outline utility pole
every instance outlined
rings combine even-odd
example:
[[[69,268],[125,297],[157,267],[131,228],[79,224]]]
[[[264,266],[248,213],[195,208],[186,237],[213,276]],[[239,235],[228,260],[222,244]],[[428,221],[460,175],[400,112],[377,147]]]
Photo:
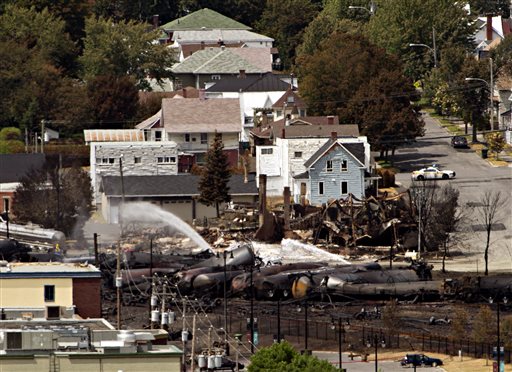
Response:
[[[194,372],[195,366],[195,362],[194,358],[195,354],[195,346],[196,336],[195,338],[196,330],[196,314],[193,315],[192,332],[192,336],[191,355],[191,371]]]
[[[493,121],[494,115],[494,108],[493,99],[494,89],[493,68],[493,60],[490,56],[489,58],[490,66],[490,84],[489,88],[490,92],[490,125],[491,131],[494,131],[494,119]]]
[[[163,329],[164,329],[164,314],[166,311],[166,306],[167,286],[167,278],[168,277],[164,276],[164,280],[162,288],[163,291],[161,305],[161,324],[160,328]]]
[[[186,338],[188,335],[188,331],[187,334],[185,330],[186,326],[186,301],[183,301],[183,311],[182,330],[182,336],[183,356],[183,372],[186,372]]]
[[[117,329],[120,330],[121,326],[121,291],[122,283],[120,259],[120,243],[119,241],[117,247],[116,262],[116,280],[115,280],[117,296]]]
[[[437,68],[437,56],[436,39],[436,34],[435,29],[436,28],[432,27],[433,45],[434,64],[434,67]]]
[[[45,121],[43,118],[41,121],[41,153],[44,153],[44,149],[45,131]]]
[[[99,266],[99,261],[98,244],[98,235],[97,233],[93,233],[94,249],[95,263],[98,268]]]
[[[7,198],[3,200],[5,200],[5,204],[6,226],[6,238],[8,239],[10,238],[9,227],[9,205],[10,199],[8,198]]]
[[[122,209],[124,205],[125,201],[124,176],[123,178],[123,164],[122,166],[123,153],[119,158],[119,168],[120,172],[121,188],[121,194],[122,198],[121,200],[121,204],[118,211],[119,215],[119,219],[121,238],[124,234],[123,230],[122,215]]]
[[[251,354],[254,354],[254,298],[253,277],[253,262],[250,267],[250,286],[251,290],[250,303],[250,328],[251,338],[250,342],[251,346]]]

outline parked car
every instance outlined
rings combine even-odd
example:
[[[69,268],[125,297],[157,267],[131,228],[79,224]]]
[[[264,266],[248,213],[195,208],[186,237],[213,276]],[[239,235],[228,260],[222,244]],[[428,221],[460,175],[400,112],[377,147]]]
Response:
[[[453,138],[452,136],[451,143],[452,147],[457,148],[468,148],[468,142],[465,136],[455,136]]]
[[[436,367],[444,364],[441,359],[430,357],[423,354],[408,354],[402,359],[401,364],[403,367],[414,366],[427,366]]]
[[[411,176],[413,180],[422,181],[422,180],[441,179],[447,179],[454,178],[456,174],[454,171],[448,170],[441,170],[435,166],[424,168],[417,171],[413,171]]]

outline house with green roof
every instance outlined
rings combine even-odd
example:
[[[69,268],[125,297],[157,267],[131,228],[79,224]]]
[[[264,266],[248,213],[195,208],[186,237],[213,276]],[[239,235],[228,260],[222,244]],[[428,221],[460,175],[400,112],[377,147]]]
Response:
[[[238,30],[251,30],[251,27],[245,25],[208,8],[204,8],[174,20],[160,27],[167,33],[170,34],[176,31],[190,30],[213,29]]]

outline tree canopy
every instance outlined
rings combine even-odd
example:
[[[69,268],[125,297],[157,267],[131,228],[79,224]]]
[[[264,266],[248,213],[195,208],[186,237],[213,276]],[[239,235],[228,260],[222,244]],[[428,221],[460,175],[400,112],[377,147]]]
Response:
[[[252,356],[250,364],[248,368],[249,372],[262,372],[271,371],[294,372],[333,372],[338,370],[328,362],[309,355],[300,355],[287,341],[273,344],[272,346],[261,349]]]
[[[121,21],[117,23],[110,19],[100,18],[88,18],[85,25],[86,35],[84,42],[84,51],[80,59],[83,70],[83,78],[87,81],[97,76],[105,75],[114,76],[130,76],[134,78],[139,89],[150,90],[150,85],[146,78],[151,77],[160,82],[165,78],[172,77],[169,68],[174,62],[172,52],[167,46],[153,43],[159,37],[159,30],[149,31],[147,24],[130,21]]]
[[[16,217],[16,221],[24,223],[31,222],[47,228],[52,228],[63,231],[67,236],[71,236],[73,232],[80,232],[83,224],[89,217],[92,210],[92,190],[91,183],[88,173],[77,167],[61,170],[58,166],[47,163],[43,170],[33,171],[22,180],[14,195],[13,206],[13,213]]]
[[[289,69],[295,63],[295,51],[297,47],[302,41],[302,36],[306,27],[314,18],[318,11],[318,7],[309,0],[267,0],[263,13],[259,21],[257,22],[256,27],[261,33],[271,36],[275,39],[275,45],[279,50],[279,54],[285,69]]]
[[[389,53],[396,54],[404,62],[405,72],[410,76],[416,79],[424,75],[429,68],[433,66],[433,52],[434,48],[433,29],[435,29],[436,51],[443,49],[446,44],[454,46],[461,46],[468,51],[474,49],[473,36],[476,24],[464,8],[463,2],[455,2],[451,0],[379,0],[378,5],[378,10],[368,23],[367,31],[370,40],[377,45],[386,49]],[[431,48],[421,47],[409,47],[411,43],[425,44]]]

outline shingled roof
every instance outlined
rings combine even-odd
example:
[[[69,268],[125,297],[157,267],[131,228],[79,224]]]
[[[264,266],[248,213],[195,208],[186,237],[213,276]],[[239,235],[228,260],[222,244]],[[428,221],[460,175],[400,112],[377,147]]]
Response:
[[[206,92],[262,92],[281,91],[285,91],[289,88],[289,84],[280,79],[279,75],[276,75],[270,72],[259,75],[248,75],[244,78],[236,77],[230,77],[222,79],[206,90]]]
[[[189,43],[200,44],[201,42],[208,43],[216,43],[220,40],[226,44],[230,44],[242,42],[269,42],[271,43],[275,40],[267,36],[246,30],[236,29],[237,30],[215,29],[201,29],[197,30],[183,30],[175,31],[171,39],[181,44],[185,44]]]
[[[306,103],[303,100],[295,91],[289,88],[288,89],[285,93],[284,93],[282,97],[277,100],[272,107],[275,108],[282,108],[285,104],[289,107],[293,106],[303,108],[307,107]],[[291,100],[287,97],[293,97],[293,100]]]
[[[221,133],[240,133],[242,128],[239,98],[226,98],[206,99],[194,98],[184,99],[173,98],[162,100],[162,121],[167,133],[212,133],[216,130]]]
[[[208,8],[204,8],[174,20],[160,27],[167,32],[170,32],[180,30],[199,30],[203,28],[212,29],[227,29],[250,30],[251,28],[245,25]]]
[[[199,196],[199,190],[198,188],[200,176],[188,174],[182,174],[178,175],[159,175],[137,176],[123,176],[124,192],[125,197],[182,197]],[[244,179],[243,175],[232,175],[228,183],[230,195],[257,195],[258,191],[256,184],[254,175],[248,175],[248,183],[243,183]],[[101,190],[108,196],[113,197],[122,197],[121,176],[104,176],[102,180]]]
[[[191,73],[194,74],[235,74],[243,70],[247,73],[264,73],[272,70],[272,58],[270,52],[270,48],[221,48],[209,48],[202,50],[196,52],[181,62],[174,65],[171,70],[175,74]]]

